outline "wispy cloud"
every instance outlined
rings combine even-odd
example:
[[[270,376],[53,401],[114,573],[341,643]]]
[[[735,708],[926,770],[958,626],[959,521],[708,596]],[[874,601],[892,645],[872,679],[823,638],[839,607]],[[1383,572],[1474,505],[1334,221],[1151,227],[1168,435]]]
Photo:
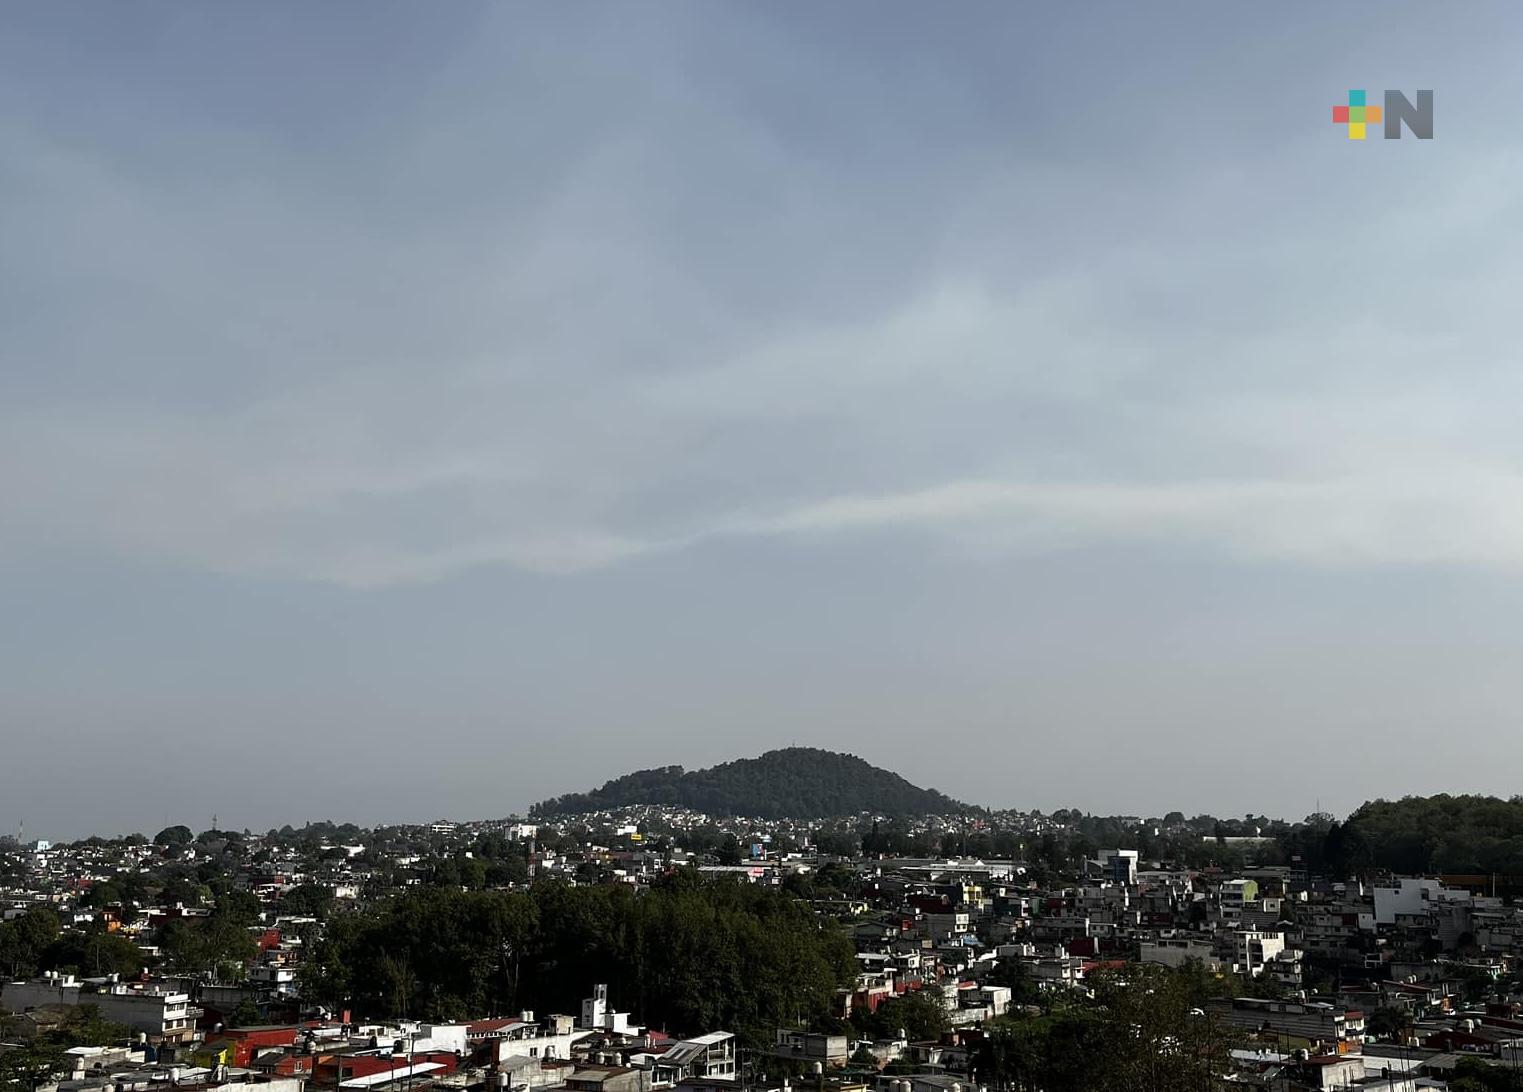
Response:
[[[949,548],[982,553],[1138,542],[1290,563],[1515,566],[1523,552],[1513,511],[1523,450],[1508,410],[1520,395],[1507,316],[1518,291],[1516,155],[1507,145],[1467,150],[1467,170],[1439,171],[1419,160],[1357,217],[1311,199],[1322,190],[1279,144],[1190,142],[1170,130],[1165,156],[1130,143],[1126,178],[1096,168],[1093,149],[1057,127],[1015,143],[946,123],[980,107],[978,88],[954,81],[912,121],[939,141],[931,154],[907,154],[875,99],[895,86],[871,65],[841,75],[853,94],[830,124],[864,123],[859,157],[817,140],[786,90],[776,101],[692,94],[705,55],[684,37],[628,27],[665,64],[635,64],[604,27],[575,64],[633,92],[616,100],[571,78],[559,129],[532,112],[504,111],[501,144],[479,147],[448,119],[482,112],[477,84],[506,78],[493,52],[464,45],[405,127],[380,126],[338,151],[257,127],[167,126],[148,150],[77,138],[1,113],[0,170],[7,181],[5,284],[30,286],[47,306],[9,305],[0,408],[0,548],[16,556],[62,543],[212,569],[369,586],[438,578],[482,564],[570,574],[733,537],[925,534]],[[1307,201],[1244,201],[1293,181]],[[1305,159],[1331,154],[1309,129],[1294,150]]]
[[[1488,566],[1517,571],[1523,566],[1523,473],[1472,467],[1429,468],[1423,475],[1386,475],[1297,482],[1207,481],[1146,485],[961,481],[906,493],[832,498],[766,519],[738,521],[733,528],[740,533],[823,535],[899,528],[922,530],[962,547],[993,552],[1049,550],[1100,543],[1149,543],[1201,548],[1244,559],[1335,566],[1432,564]]]

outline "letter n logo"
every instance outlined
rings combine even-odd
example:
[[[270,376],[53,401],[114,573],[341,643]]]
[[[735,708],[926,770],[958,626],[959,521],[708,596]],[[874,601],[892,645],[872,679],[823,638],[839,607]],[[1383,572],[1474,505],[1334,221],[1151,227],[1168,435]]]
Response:
[[[1419,139],[1433,139],[1433,90],[1420,90],[1416,91],[1417,101],[1415,107],[1401,91],[1385,90],[1384,95],[1384,139],[1400,139],[1403,123]]]

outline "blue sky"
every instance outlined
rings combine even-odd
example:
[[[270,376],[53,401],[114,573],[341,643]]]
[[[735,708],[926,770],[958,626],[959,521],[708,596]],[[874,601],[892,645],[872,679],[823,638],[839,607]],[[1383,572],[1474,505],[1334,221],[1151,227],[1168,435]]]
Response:
[[[289,4],[13,6],[0,24],[0,822],[60,836],[211,821],[258,828],[317,817],[371,821],[500,815],[643,765],[711,763],[795,742],[850,750],[963,798],[990,805],[1299,814],[1414,791],[1514,791],[1523,523],[1517,339],[1520,147],[1509,121],[1523,17],[1507,5],[1259,8],[1242,5]],[[1435,90],[1436,139],[1348,142],[1330,112],[1351,87]]]

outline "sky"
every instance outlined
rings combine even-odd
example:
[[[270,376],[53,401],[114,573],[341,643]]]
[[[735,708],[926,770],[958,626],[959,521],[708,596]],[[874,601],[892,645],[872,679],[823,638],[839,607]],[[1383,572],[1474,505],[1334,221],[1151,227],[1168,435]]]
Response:
[[[10,4],[0,15],[0,827],[54,839],[186,825],[260,829],[319,818],[369,823],[498,817],[637,768],[707,765],[795,743],[845,750],[979,805],[1145,815],[1346,812],[1370,798],[1442,791],[1512,794],[1523,747],[1523,430],[1518,429],[1523,145],[1510,111],[1523,95],[1523,10],[1507,5],[749,3]],[[1435,139],[1349,141],[1330,115],[1351,88],[1435,91]]]

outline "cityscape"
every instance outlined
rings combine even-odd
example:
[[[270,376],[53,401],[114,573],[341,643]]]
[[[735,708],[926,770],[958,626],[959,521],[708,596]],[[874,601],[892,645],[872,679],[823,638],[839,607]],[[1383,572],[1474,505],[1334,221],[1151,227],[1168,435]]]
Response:
[[[41,1092],[195,1089],[551,1089],[569,1092],[782,1092],[793,1087],[849,1092],[1072,1089],[1505,1088],[1523,1065],[1523,800],[1449,796],[1370,802],[1348,817],[1101,816],[972,808],[850,755],[796,746],[707,770],[655,769],[535,806],[532,816],[371,828],[325,822],[255,833],[175,825],[153,833],[53,843],[8,838],[0,850],[5,1080]],[[779,800],[768,818],[741,815],[727,803]],[[855,812],[864,792],[896,806]],[[710,799],[709,813],[686,804],[695,793]]]
[[[1523,3],[1384,0],[1379,5],[1142,0],[6,0],[0,4],[0,1092],[1523,1092],[1523,140],[1505,112],[1523,97]]]

